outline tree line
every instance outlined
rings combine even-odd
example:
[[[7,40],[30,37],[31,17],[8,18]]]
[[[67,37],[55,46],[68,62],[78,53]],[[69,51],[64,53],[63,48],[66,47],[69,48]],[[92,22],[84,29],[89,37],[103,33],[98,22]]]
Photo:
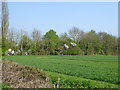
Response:
[[[63,33],[58,36],[54,30],[52,29],[49,31],[44,35],[42,35],[40,31],[36,29],[35,28],[29,37],[25,31],[21,30],[20,32],[16,32],[14,31],[16,30],[12,29],[7,32],[5,43],[2,43],[2,44],[4,47],[3,55],[7,54],[7,51],[9,48],[15,51],[16,52],[18,52],[19,49],[19,53],[17,54],[24,55],[26,51],[29,55],[94,55],[98,54],[105,55],[117,55],[118,51],[118,38],[109,34],[108,34],[105,32],[101,32],[97,33],[93,30],[92,30],[89,32],[85,32],[76,27],[74,27],[67,33]],[[75,46],[74,46],[70,43],[74,43],[77,45]],[[67,49],[65,46],[66,44],[68,47]],[[7,45],[4,45],[5,44]]]
[[[10,49],[14,50],[17,55],[23,55],[26,53],[30,55],[94,55],[98,54],[105,55],[117,55],[118,51],[118,39],[120,42],[120,39],[105,32],[100,32],[96,33],[95,30],[91,30],[90,32],[85,32],[76,27],[71,28],[68,32],[64,33],[63,33],[58,36],[54,30],[52,29],[49,31],[44,35],[42,35],[42,34],[39,30],[35,29],[34,30],[31,34],[30,36],[26,34],[28,33],[24,31],[23,30],[19,31],[16,30],[12,28],[13,29],[9,29],[9,22],[8,18],[9,14],[7,6],[7,3],[3,2],[2,3],[2,13],[1,28],[0,26],[2,33],[1,31],[0,38],[1,39],[0,41],[2,41],[0,44],[2,48],[2,55],[7,55],[8,53],[8,49]],[[74,44],[76,45],[73,45]]]

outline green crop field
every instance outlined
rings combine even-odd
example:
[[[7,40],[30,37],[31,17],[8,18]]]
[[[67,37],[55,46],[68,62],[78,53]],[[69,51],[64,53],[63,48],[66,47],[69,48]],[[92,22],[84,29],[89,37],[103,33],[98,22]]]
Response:
[[[61,86],[66,87],[75,87],[98,88],[98,87],[100,88],[113,87],[113,88],[117,87],[118,83],[118,56],[101,56],[103,55],[86,56],[78,55],[74,56],[66,55],[60,56],[40,55],[32,55],[30,56],[4,56],[3,59],[12,60],[16,62],[31,66],[34,66],[39,68],[43,70],[51,77],[53,84],[56,84],[57,82],[57,78],[60,77],[61,79]]]

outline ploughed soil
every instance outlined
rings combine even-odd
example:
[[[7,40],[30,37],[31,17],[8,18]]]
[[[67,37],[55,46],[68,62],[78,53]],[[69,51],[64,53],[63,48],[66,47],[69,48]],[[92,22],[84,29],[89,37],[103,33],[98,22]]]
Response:
[[[15,62],[11,61],[3,60],[2,63],[2,82],[5,83],[9,84],[11,86],[9,87],[16,88],[51,88],[52,86],[52,85],[48,76],[41,70],[35,67],[30,67],[25,65],[19,64]]]

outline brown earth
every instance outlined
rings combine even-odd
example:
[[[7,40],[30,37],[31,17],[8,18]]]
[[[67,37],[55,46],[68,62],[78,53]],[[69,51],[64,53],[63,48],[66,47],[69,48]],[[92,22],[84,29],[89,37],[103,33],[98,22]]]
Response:
[[[41,70],[35,67],[31,67],[16,63],[12,61],[3,60],[2,65],[2,81],[3,83],[7,83],[13,88],[51,88],[52,86],[52,85],[48,76]]]

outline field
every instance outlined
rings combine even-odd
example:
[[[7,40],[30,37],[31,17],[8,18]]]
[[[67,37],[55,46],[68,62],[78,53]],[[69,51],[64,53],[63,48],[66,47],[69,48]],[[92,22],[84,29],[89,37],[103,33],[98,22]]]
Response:
[[[58,78],[60,78],[60,83],[61,87],[69,87],[86,88],[116,88],[119,82],[118,81],[118,57],[116,56],[100,56],[102,55],[86,56],[79,55],[73,56],[68,55],[58,56],[54,56],[36,55],[33,55],[29,56],[7,56],[3,57],[3,59],[12,60],[16,62],[30,66],[34,66],[39,68],[46,72],[50,77],[52,81],[53,84],[57,84]]]

